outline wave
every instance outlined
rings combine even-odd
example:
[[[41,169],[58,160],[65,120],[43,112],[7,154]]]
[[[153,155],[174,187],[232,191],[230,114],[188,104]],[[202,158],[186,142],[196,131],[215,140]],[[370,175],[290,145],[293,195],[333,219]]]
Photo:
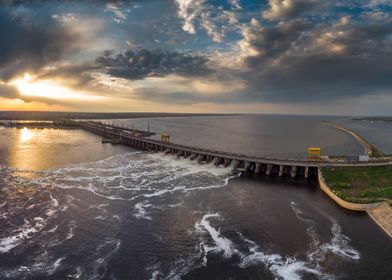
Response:
[[[200,245],[203,249],[203,265],[207,265],[207,256],[209,252],[223,252],[223,257],[227,258],[231,258],[234,256],[238,256],[240,260],[237,264],[239,268],[245,268],[251,266],[263,264],[275,277],[282,279],[301,279],[304,273],[305,274],[317,275],[319,277],[325,277],[327,276],[314,265],[304,260],[299,260],[294,257],[284,257],[278,254],[273,254],[265,252],[256,242],[244,237],[241,233],[237,231],[237,235],[239,240],[237,244],[222,235],[219,228],[215,228],[211,225],[210,220],[211,219],[223,220],[223,217],[218,213],[210,213],[204,215],[201,220],[195,224],[196,232],[201,233],[207,233],[214,245],[206,245],[206,241],[202,240]],[[243,243],[246,246],[238,246]]]
[[[316,224],[313,220],[304,217],[304,213],[296,206],[295,202],[291,202],[291,207],[295,214],[297,218],[305,223],[307,232],[312,241],[311,245],[311,249],[308,254],[311,261],[322,261],[326,258],[328,253],[330,253],[336,256],[342,257],[347,259],[356,260],[360,260],[360,253],[354,248],[349,244],[350,238],[343,234],[341,227],[336,220],[332,217],[324,213],[324,215],[328,218],[332,225],[330,229],[332,237],[329,241],[324,243],[320,241],[320,237],[317,233],[315,228]]]
[[[207,245],[205,241],[202,241],[201,247],[204,253],[203,260],[203,265],[207,265],[207,257],[208,253],[212,251],[216,251],[223,252],[223,256],[226,258],[230,258],[232,255],[238,251],[234,247],[233,243],[228,239],[222,236],[219,229],[218,230],[213,227],[210,222],[209,219],[213,218],[218,219],[222,219],[222,216],[218,213],[212,213],[210,214],[205,214],[202,218],[200,222],[196,222],[195,226],[196,232],[204,232],[208,233],[211,238],[214,245]]]
[[[17,229],[7,232],[12,234],[11,235],[0,238],[0,253],[7,253],[12,249],[22,244],[23,242],[32,238],[37,234],[42,231],[42,229],[46,226],[49,221],[57,212],[58,208],[56,207],[51,207],[45,212],[46,218],[38,217],[40,216],[34,217],[29,221],[26,217],[24,220],[24,224],[20,226]],[[10,223],[13,227],[18,226],[12,223]],[[18,214],[20,212],[15,212],[14,216]]]
[[[31,265],[27,265],[21,266],[15,269],[9,269],[0,271],[1,279],[29,279],[33,277],[39,279],[39,276],[51,276],[61,267],[62,263],[67,257],[62,257],[55,259],[53,257],[49,256],[47,252],[45,252],[34,260],[34,261]]]

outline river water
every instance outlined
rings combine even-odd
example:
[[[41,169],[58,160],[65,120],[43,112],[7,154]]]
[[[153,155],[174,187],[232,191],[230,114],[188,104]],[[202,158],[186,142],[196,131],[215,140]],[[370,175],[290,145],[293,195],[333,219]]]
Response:
[[[342,209],[329,200],[319,189],[316,181],[273,176],[232,174],[231,169],[199,164],[184,159],[138,151],[128,147],[101,144],[99,137],[81,130],[17,129],[0,128],[0,279],[389,279],[391,272],[392,241],[373,222],[366,214],[356,213]],[[245,153],[259,154],[271,147],[269,153],[303,158],[306,145],[318,145],[327,150],[350,154],[361,153],[363,148],[344,133],[319,124],[320,118],[306,118],[306,126],[300,120],[305,117],[259,116],[172,118],[148,120],[152,129],[159,124],[161,129],[171,133],[172,140],[192,145],[218,145],[214,137],[221,133],[228,141],[219,146],[223,151],[241,147]],[[125,120],[126,124],[143,126],[147,120]],[[274,134],[285,138],[287,144],[281,139],[274,140]]]

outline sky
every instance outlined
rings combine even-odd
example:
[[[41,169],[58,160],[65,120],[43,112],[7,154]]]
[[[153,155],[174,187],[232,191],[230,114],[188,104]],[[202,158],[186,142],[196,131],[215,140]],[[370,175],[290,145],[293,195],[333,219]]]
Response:
[[[385,115],[392,115],[392,0],[325,1],[319,0],[138,0],[118,1],[0,0],[0,110],[27,110],[123,112],[261,113],[294,114]]]

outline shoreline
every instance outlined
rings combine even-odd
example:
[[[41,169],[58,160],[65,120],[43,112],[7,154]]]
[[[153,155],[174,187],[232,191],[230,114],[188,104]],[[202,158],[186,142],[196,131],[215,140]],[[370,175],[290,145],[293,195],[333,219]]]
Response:
[[[392,239],[392,207],[386,202],[380,202],[364,204],[354,203],[346,201],[342,199],[332,192],[325,180],[322,174],[321,168],[319,168],[318,173],[318,179],[319,185],[323,192],[338,205],[343,208],[354,211],[366,212],[377,225]]]

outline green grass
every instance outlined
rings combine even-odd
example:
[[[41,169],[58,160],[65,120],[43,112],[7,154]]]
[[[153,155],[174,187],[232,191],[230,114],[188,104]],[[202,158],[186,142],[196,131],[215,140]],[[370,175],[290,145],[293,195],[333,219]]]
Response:
[[[392,201],[392,166],[372,166],[370,167],[339,167],[323,168],[323,174],[327,183],[333,192],[343,199],[351,202],[362,203],[367,203],[386,200]]]
[[[376,158],[380,158],[386,156],[386,154],[382,151],[372,145],[371,154],[372,157]]]

